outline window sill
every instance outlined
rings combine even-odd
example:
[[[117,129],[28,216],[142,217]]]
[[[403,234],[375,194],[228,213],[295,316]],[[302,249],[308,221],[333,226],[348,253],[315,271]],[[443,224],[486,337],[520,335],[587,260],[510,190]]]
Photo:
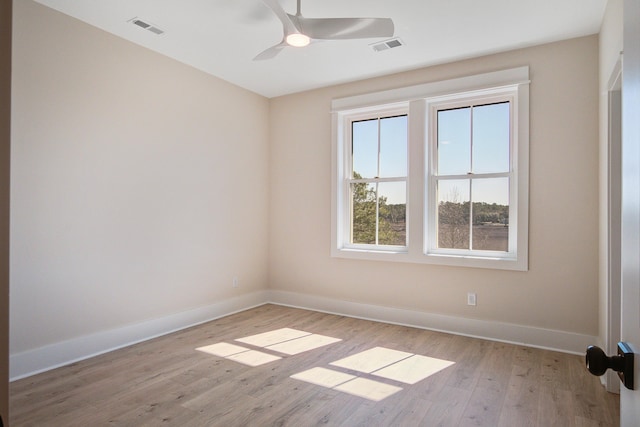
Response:
[[[402,251],[385,251],[370,249],[348,248],[337,248],[331,251],[331,257],[346,259],[389,262],[399,262],[425,264],[489,269],[519,271],[528,271],[527,259],[518,259],[514,257],[486,257],[440,254],[413,254],[406,250]]]
[[[470,256],[460,255],[438,254],[430,253],[423,256],[424,260],[422,262],[430,264],[477,268],[522,271],[528,271],[527,259],[519,259],[515,257],[490,257]]]

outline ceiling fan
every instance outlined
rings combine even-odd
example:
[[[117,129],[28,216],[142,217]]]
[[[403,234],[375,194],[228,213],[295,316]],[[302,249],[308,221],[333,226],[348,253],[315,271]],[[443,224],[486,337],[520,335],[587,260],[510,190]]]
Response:
[[[300,6],[301,0],[297,0],[297,10],[295,15],[287,14],[277,0],[262,0],[275,14],[283,24],[283,38],[281,42],[265,50],[256,56],[253,60],[266,60],[274,57],[283,49],[288,46],[299,47],[307,46],[313,40],[338,40],[370,38],[392,37],[394,33],[394,24],[390,18],[306,18],[301,15]]]

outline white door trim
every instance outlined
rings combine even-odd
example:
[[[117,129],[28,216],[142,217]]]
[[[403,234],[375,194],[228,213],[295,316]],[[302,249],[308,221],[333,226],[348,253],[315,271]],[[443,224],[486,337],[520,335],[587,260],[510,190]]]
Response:
[[[618,341],[620,341],[621,311],[621,183],[622,142],[621,127],[622,116],[621,107],[622,63],[620,57],[615,66],[609,81],[607,105],[608,129],[608,184],[607,188],[608,202],[607,213],[608,217],[607,242],[607,327],[605,341],[607,354],[616,354]],[[619,393],[620,389],[620,382],[615,372],[609,370],[604,378],[606,388],[608,392]]]

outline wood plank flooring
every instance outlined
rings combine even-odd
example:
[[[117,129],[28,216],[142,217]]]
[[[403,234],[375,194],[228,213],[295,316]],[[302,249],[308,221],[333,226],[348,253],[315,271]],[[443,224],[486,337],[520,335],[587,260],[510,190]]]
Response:
[[[492,426],[516,427],[523,426],[619,426],[619,398],[605,391],[597,378],[587,374],[582,357],[549,351],[272,305],[266,305],[182,331],[11,383],[11,423],[12,427],[29,426],[226,426]],[[403,389],[379,402],[294,379],[290,376],[314,367],[336,369],[330,363],[376,346],[456,362],[451,366],[413,385],[386,379],[376,379]],[[233,340],[280,328],[290,328],[342,339],[336,343],[291,356],[258,349],[263,352],[280,355],[282,359],[254,368],[194,349],[220,342],[251,347]],[[364,378],[375,379],[370,374],[348,372]]]

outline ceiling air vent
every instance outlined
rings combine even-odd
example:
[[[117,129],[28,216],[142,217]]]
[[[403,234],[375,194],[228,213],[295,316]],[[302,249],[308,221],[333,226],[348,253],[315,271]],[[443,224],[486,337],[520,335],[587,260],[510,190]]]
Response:
[[[163,30],[152,24],[147,21],[145,21],[136,17],[128,21],[129,22],[133,23],[133,24],[151,32],[157,35],[161,35],[164,34],[164,30]]]
[[[370,46],[375,52],[379,52],[399,47],[404,46],[404,43],[398,38],[393,38],[395,39],[390,39],[382,42],[371,44]]]

